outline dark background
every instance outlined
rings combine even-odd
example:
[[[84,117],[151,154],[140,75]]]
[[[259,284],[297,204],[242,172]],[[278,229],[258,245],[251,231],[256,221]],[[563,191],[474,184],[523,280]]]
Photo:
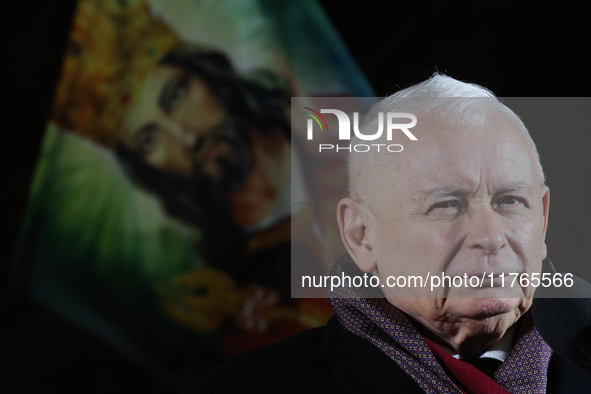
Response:
[[[443,72],[457,79],[475,82],[489,88],[499,97],[588,96],[591,87],[589,53],[590,37],[588,13],[583,10],[585,2],[564,1],[545,6],[533,1],[378,1],[348,2],[331,0],[320,2],[378,95],[382,96],[425,79],[435,71]],[[0,13],[2,99],[0,106],[2,118],[4,236],[1,250],[0,281],[3,290],[8,283],[9,269],[20,224],[26,205],[29,185],[34,169],[75,4],[74,0],[24,1],[3,3]],[[0,390],[11,393],[175,393],[133,366],[89,335],[22,295],[3,292],[0,301]],[[552,203],[548,239],[549,255],[561,271],[581,274],[580,268],[589,265],[586,248],[591,238],[591,205],[588,200],[591,195],[590,124],[582,120],[570,125],[568,116],[591,113],[588,100],[574,107],[566,102],[557,115],[562,120],[551,125],[536,120],[535,108],[525,118],[539,149],[552,191]]]

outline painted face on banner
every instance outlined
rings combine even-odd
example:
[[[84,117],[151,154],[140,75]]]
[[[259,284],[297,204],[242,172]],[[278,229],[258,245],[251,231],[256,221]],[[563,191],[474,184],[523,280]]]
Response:
[[[249,157],[249,146],[244,136],[240,135],[232,120],[206,82],[200,77],[189,73],[178,67],[162,65],[153,69],[145,79],[138,99],[126,118],[120,140],[129,148],[136,153],[149,165],[172,174],[198,178],[204,177],[229,191],[238,187],[248,173]]]

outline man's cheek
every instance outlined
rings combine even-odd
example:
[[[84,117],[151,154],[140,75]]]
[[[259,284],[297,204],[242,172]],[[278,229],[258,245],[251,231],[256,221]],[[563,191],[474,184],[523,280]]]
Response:
[[[508,232],[508,240],[515,253],[519,254],[522,258],[527,260],[532,259],[539,259],[541,262],[545,247],[543,236],[543,226],[539,223],[532,221],[524,221],[517,225],[511,226]]]
[[[437,222],[422,226],[420,234],[421,242],[420,248],[432,247],[441,250],[447,249],[452,245],[457,244],[463,238],[463,229],[461,220],[453,220],[455,221]]]

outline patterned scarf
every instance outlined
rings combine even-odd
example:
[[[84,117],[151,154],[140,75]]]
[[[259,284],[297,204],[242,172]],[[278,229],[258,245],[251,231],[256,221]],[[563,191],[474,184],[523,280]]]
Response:
[[[340,323],[347,330],[367,340],[376,346],[403,369],[427,393],[433,394],[450,393],[463,393],[447,375],[411,321],[400,311],[385,300],[382,292],[373,288],[341,287],[329,292],[329,299]],[[515,334],[514,345],[507,359],[495,372],[494,379],[501,387],[513,394],[524,393],[546,393],[547,371],[552,351],[536,330],[530,311],[523,315],[518,322]],[[345,255],[335,263],[330,274],[340,276],[344,274],[350,276],[364,274],[357,267],[349,255]]]

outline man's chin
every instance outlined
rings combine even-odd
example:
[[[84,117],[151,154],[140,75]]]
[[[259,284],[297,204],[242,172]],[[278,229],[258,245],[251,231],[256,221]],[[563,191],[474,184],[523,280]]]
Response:
[[[482,299],[456,299],[456,304],[449,306],[450,312],[449,328],[450,332],[455,332],[454,339],[456,350],[465,357],[478,357],[492,344],[504,336],[509,328],[514,325],[527,309],[528,305],[527,300],[521,299]]]

